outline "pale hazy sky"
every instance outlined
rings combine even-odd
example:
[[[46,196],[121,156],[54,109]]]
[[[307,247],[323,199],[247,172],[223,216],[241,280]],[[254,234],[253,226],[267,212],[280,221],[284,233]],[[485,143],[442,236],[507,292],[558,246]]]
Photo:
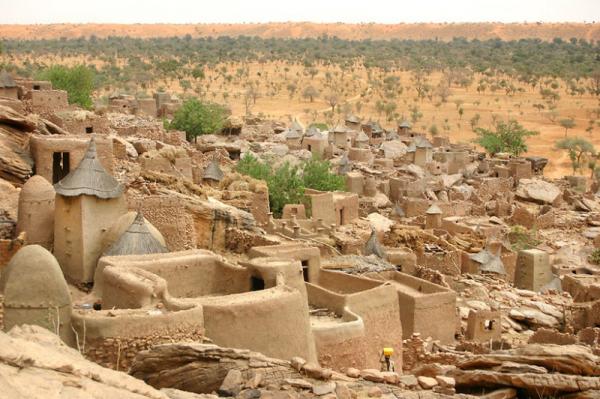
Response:
[[[388,23],[411,22],[475,22],[486,21],[509,22],[585,22],[600,21],[600,0],[363,0],[210,0],[0,0],[0,24],[57,23],[79,23],[94,22],[117,23],[218,23],[303,21],[322,22],[371,22]]]

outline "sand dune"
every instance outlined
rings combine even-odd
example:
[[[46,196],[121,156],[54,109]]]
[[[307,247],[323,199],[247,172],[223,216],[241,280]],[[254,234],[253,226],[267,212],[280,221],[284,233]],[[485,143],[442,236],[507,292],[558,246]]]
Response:
[[[352,24],[334,23],[322,24],[306,22],[293,23],[241,24],[139,24],[59,24],[37,25],[0,25],[0,38],[23,39],[49,39],[87,37],[94,35],[98,37],[119,36],[127,36],[143,38],[179,36],[205,37],[249,35],[265,38],[295,38],[318,37],[325,34],[342,38],[358,40],[365,39],[435,39],[447,41],[455,37],[476,38],[482,40],[496,38],[507,40],[517,40],[523,38],[538,38],[542,40],[551,40],[556,37],[567,39],[573,38],[600,41],[600,23],[453,23],[385,24]]]

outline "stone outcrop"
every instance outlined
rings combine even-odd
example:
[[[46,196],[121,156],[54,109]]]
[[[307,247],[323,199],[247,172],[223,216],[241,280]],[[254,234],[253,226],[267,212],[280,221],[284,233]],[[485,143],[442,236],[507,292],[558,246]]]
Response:
[[[147,382],[157,388],[175,388],[197,393],[210,393],[219,389],[231,370],[238,370],[241,374],[243,380],[247,380],[258,374],[262,374],[262,380],[264,385],[280,383],[286,379],[300,379],[301,375],[296,370],[292,368],[290,362],[269,358],[259,353],[238,349],[222,348],[215,345],[192,343],[158,345],[151,350],[140,352],[136,357],[130,371],[131,375]]]
[[[8,333],[0,332],[0,397],[15,399],[50,398],[86,398],[153,399],[198,398],[187,393],[174,390],[162,392],[129,375],[102,367],[83,358],[80,353],[62,343],[58,337],[42,327],[24,325],[13,329]]]

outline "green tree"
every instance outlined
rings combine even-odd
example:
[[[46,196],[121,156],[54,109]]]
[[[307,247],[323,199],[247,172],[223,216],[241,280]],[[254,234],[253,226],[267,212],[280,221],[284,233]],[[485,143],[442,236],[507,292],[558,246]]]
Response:
[[[256,179],[261,180],[267,181],[271,173],[270,167],[266,164],[259,161],[255,156],[250,153],[246,153],[240,160],[236,166],[236,169],[239,173],[250,176]]]
[[[596,154],[596,151],[592,143],[585,139],[580,137],[573,137],[569,138],[565,138],[557,142],[555,148],[567,151],[572,164],[572,168],[574,173],[581,168],[583,158],[587,155],[592,156]]]
[[[511,120],[507,122],[501,121],[497,122],[495,131],[482,128],[475,128],[475,132],[478,136],[474,141],[485,149],[491,155],[502,152],[507,152],[517,156],[527,151],[526,138],[539,134],[539,132],[527,130],[515,120]]]
[[[38,79],[50,81],[55,89],[64,90],[68,93],[68,99],[69,103],[78,105],[86,109],[90,109],[93,105],[91,97],[94,87],[95,74],[93,70],[84,65],[78,65],[70,68],[60,65],[54,65],[40,72],[37,76]]]
[[[321,160],[317,157],[313,157],[312,159],[304,163],[302,176],[304,185],[307,188],[323,191],[341,191],[345,190],[346,186],[344,177],[331,172],[331,166],[329,161],[325,160]]]
[[[297,204],[302,202],[304,198],[304,184],[300,174],[300,168],[297,166],[293,166],[286,162],[272,173],[267,182],[269,190],[269,199],[271,210],[275,215],[281,215],[283,208],[286,204]]]
[[[575,128],[576,124],[574,120],[574,119],[570,118],[566,119],[562,119],[558,122],[560,123],[561,127],[565,128],[565,138],[567,135],[568,128],[569,129]]]
[[[200,135],[213,133],[220,130],[223,126],[224,121],[227,113],[224,107],[218,104],[207,102],[202,102],[195,97],[184,102],[182,106],[175,112],[174,117],[169,125],[169,129],[185,131],[187,140],[190,141],[195,140]]]
[[[309,99],[311,103],[312,102],[314,101],[314,98],[318,97],[319,93],[319,91],[312,86],[309,86],[305,88],[302,94],[302,95],[305,99]]]

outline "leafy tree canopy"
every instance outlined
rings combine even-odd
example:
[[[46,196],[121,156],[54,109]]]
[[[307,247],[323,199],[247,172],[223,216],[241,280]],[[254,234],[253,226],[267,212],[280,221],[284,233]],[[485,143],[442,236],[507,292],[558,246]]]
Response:
[[[175,112],[173,119],[168,125],[169,129],[185,131],[188,142],[194,140],[200,135],[213,133],[220,130],[223,126],[228,111],[222,106],[218,104],[207,102],[203,102],[195,98],[193,98],[184,102],[182,106]]]
[[[526,139],[531,136],[540,134],[536,131],[527,130],[515,120],[511,120],[507,122],[499,121],[496,125],[495,130],[480,128],[474,128],[477,135],[475,142],[483,147],[491,155],[502,152],[507,152],[517,156],[527,151]]]
[[[93,70],[84,65],[78,65],[70,68],[60,65],[55,65],[41,71],[37,76],[38,79],[50,81],[55,89],[64,90],[68,93],[68,99],[69,103],[78,105],[86,109],[90,109],[93,105],[91,95],[94,89],[94,84],[95,74]]]

